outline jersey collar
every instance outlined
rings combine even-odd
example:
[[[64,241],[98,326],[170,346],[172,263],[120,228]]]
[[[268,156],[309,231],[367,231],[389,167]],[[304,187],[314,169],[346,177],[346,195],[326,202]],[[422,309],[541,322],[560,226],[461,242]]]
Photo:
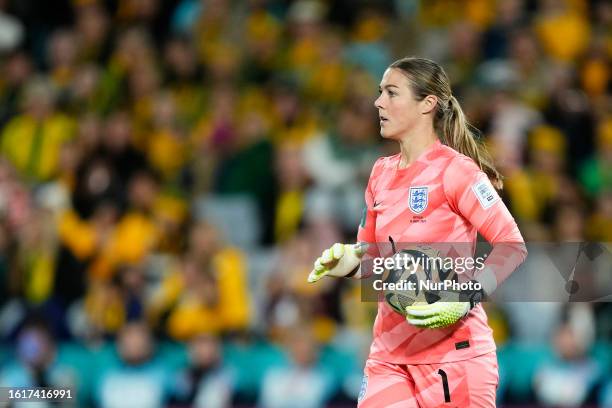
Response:
[[[394,161],[394,169],[399,172],[403,172],[413,167],[417,163],[427,162],[427,158],[430,153],[440,148],[442,144],[439,139],[436,139],[434,143],[419,155],[416,160],[406,167],[404,168],[399,168],[401,160],[401,152],[396,155],[396,159]]]

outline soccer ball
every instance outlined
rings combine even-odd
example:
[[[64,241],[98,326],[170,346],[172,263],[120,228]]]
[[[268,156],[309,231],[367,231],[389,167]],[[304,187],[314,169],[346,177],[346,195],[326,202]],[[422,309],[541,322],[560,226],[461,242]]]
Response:
[[[417,302],[425,302],[430,304],[441,300],[456,297],[456,295],[439,288],[436,284],[449,280],[457,280],[457,276],[453,270],[445,269],[439,251],[427,246],[419,246],[413,249],[404,249],[396,253],[393,258],[397,260],[395,267],[387,272],[385,283],[395,285],[387,285],[383,293],[386,302],[395,312],[405,315],[405,308]]]

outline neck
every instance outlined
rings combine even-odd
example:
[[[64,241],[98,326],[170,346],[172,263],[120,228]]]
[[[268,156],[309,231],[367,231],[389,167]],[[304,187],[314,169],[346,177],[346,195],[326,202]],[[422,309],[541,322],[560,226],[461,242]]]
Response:
[[[401,156],[400,164],[400,168],[405,168],[414,162],[420,155],[434,144],[438,138],[433,128],[429,126],[429,129],[416,129],[410,134],[403,137],[399,140]]]

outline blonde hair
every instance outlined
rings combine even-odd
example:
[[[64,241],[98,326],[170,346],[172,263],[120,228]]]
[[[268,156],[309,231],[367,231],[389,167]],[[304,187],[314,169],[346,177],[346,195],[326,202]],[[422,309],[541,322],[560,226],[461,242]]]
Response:
[[[392,63],[389,68],[399,69],[407,76],[416,99],[420,101],[429,95],[435,95],[438,99],[434,120],[434,128],[443,143],[463,154],[471,158],[488,177],[494,186],[500,190],[503,186],[502,176],[495,168],[484,144],[476,138],[472,129],[477,130],[470,125],[458,101],[452,94],[449,79],[442,67],[435,62],[425,58],[407,57]]]

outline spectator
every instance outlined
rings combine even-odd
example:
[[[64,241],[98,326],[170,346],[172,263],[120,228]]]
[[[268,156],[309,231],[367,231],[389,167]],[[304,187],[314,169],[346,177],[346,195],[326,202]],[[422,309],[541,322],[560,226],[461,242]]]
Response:
[[[66,94],[71,82],[75,76],[78,49],[77,40],[74,32],[67,30],[57,30],[52,35],[48,42],[47,59],[47,63],[49,66],[49,72],[54,88],[57,90],[60,101],[65,98]]]
[[[535,26],[540,40],[546,53],[553,58],[563,62],[568,62],[573,60],[585,51],[590,39],[590,28],[584,14],[584,9],[576,4],[566,0],[560,1],[543,1],[541,13]]]
[[[79,61],[86,61],[98,64],[102,64],[107,61],[110,51],[111,46],[109,33],[111,29],[109,18],[107,11],[103,5],[97,2],[84,2],[78,3],[75,9],[75,26],[77,35],[80,39],[79,50]]]
[[[182,405],[204,408],[222,408],[231,406],[233,391],[232,375],[228,369],[223,366],[219,338],[209,335],[198,335],[189,344],[190,367],[183,372],[179,376],[175,399]]]
[[[288,335],[286,345],[291,357],[291,362],[289,366],[270,370],[265,376],[263,380],[260,398],[260,406],[268,408],[308,408],[323,407],[333,394],[335,390],[331,389],[333,382],[328,372],[317,366],[318,354],[318,347],[308,329],[293,329]]]
[[[568,407],[579,406],[589,401],[589,395],[601,377],[601,366],[587,354],[592,344],[594,332],[592,312],[587,304],[572,304],[569,309],[568,320],[559,327],[554,337],[554,355],[551,360],[543,364],[536,372],[534,382],[535,392],[538,400],[546,406]],[[569,388],[567,384],[573,384]]]
[[[189,254],[184,256],[174,270],[170,270],[164,278],[160,286],[151,299],[149,313],[156,322],[166,314],[165,329],[173,339],[188,340],[200,334],[217,334],[243,330],[249,325],[249,296],[246,285],[246,273],[243,254],[238,250],[223,246],[216,236],[216,230],[205,224],[197,224],[190,231]]]
[[[17,337],[16,350],[16,360],[4,367],[0,373],[0,384],[4,387],[38,387],[73,388],[79,384],[76,370],[60,362],[57,357],[57,347],[55,339],[47,325],[40,320],[34,318],[25,323]]]
[[[583,163],[580,174],[580,180],[588,194],[592,196],[596,196],[601,193],[611,192],[612,186],[612,118],[608,118],[599,124],[597,143],[597,150],[594,156]]]
[[[155,358],[155,346],[149,330],[146,324],[141,322],[128,323],[122,328],[117,337],[117,350],[119,358],[118,364],[113,367],[107,367],[99,376],[97,390],[97,400],[100,406],[106,408],[123,407],[127,406],[148,408],[163,407],[169,397],[170,383],[167,372],[158,363]]]
[[[55,92],[49,81],[42,77],[38,77],[30,80],[24,92],[24,100],[23,113],[13,118],[3,130],[1,141],[0,150],[12,163],[22,175],[34,182],[45,181],[56,175],[60,149],[61,145],[72,138],[74,131],[74,123],[70,118],[56,110]]]
[[[587,236],[590,240],[598,242],[612,242],[612,193],[609,192],[600,194],[597,198],[595,211],[589,218],[587,222]]]
[[[274,242],[281,243],[287,242],[292,237],[293,237],[303,224],[306,210],[306,190],[310,181],[304,165],[304,161],[301,156],[302,152],[301,148],[298,144],[290,142],[286,142],[277,148],[276,157],[276,170],[278,181],[278,195],[274,215]]]
[[[32,62],[28,55],[22,51],[17,51],[12,53],[5,58],[2,70],[2,75],[5,81],[0,88],[0,121],[0,125],[4,127],[8,120],[9,120],[19,112],[19,99],[23,91],[24,86],[28,81],[32,74]]]
[[[368,176],[372,165],[379,151],[373,143],[371,138],[374,133],[372,116],[373,112],[369,105],[359,100],[350,102],[339,111],[337,125],[327,133],[311,139],[306,142],[303,151],[303,159],[306,170],[315,183],[312,189],[312,201],[308,204],[312,211],[321,213],[307,215],[311,217],[325,217],[339,219],[345,229],[353,228],[354,221],[361,216],[363,195],[360,187]],[[317,202],[321,202],[322,209],[318,209]],[[292,161],[297,166],[298,160]]]

